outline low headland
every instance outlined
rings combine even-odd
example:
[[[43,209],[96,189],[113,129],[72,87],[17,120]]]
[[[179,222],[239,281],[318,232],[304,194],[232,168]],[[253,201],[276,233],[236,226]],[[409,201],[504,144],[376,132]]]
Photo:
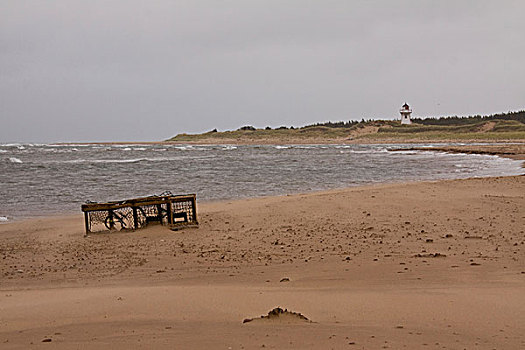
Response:
[[[486,116],[428,118],[414,118],[412,125],[402,125],[400,121],[386,120],[378,120],[319,123],[300,127],[256,128],[252,126],[245,126],[233,131],[220,131],[214,130],[200,134],[179,134],[167,141],[171,142],[195,144],[311,144],[336,143],[412,143],[435,142],[525,142],[525,111],[519,111]]]

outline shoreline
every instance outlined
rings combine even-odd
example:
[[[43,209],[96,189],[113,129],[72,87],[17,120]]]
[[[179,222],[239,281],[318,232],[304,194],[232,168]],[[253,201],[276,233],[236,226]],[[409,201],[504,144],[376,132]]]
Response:
[[[493,155],[516,160],[525,160],[525,144],[508,144],[504,145],[500,144],[493,144],[489,145],[462,145],[456,146],[434,147],[413,147],[402,150],[425,151],[431,151],[451,153],[469,154],[486,155]],[[397,151],[400,149],[394,149],[390,151]],[[525,167],[525,162],[523,166]]]
[[[429,184],[438,182],[475,179],[484,178],[501,178],[517,176],[523,175],[510,175],[507,176],[473,177],[458,179],[417,180],[411,181],[387,182],[358,185],[338,188],[292,193],[287,193],[275,195],[265,195],[259,196],[219,199],[199,200],[197,197],[197,209],[201,206],[211,206],[253,201],[264,200],[275,200],[284,199],[292,197],[337,194],[352,190],[370,190],[399,185]],[[55,212],[48,214],[44,214],[37,216],[23,217],[18,219],[0,222],[0,226],[5,225],[22,223],[36,221],[44,221],[48,219],[52,221],[76,218],[82,216],[83,221],[83,214],[80,210],[81,202],[78,211],[73,211]]]
[[[398,181],[375,183],[360,184],[344,187],[300,192],[286,193],[274,195],[267,195],[229,198],[200,200],[197,197],[197,208],[201,205],[219,205],[227,203],[269,199],[275,199],[302,196],[310,196],[330,194],[336,194],[350,190],[357,189],[367,190],[392,186],[401,185],[432,184],[432,183],[463,180],[501,178],[520,176],[525,176],[525,173],[520,175],[485,176],[449,179],[420,180],[406,181]],[[46,214],[22,217],[14,219],[7,217],[8,221],[1,221],[0,226],[31,221],[51,219],[72,218],[82,214],[79,209],[74,211],[54,212]],[[525,168],[525,154],[511,154],[511,155],[491,153],[490,152],[482,153],[472,152],[471,154],[477,154],[494,155],[515,160],[523,160],[522,167]],[[415,150],[416,151],[430,151],[469,154],[468,152],[457,151],[450,151],[446,148],[433,148],[417,148],[399,149],[399,151]],[[79,203],[79,207],[83,203]]]

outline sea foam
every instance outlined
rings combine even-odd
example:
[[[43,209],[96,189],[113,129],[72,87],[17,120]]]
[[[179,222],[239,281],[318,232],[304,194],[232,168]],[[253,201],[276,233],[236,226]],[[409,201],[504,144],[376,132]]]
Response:
[[[100,163],[127,163],[150,162],[154,162],[173,161],[177,161],[181,160],[181,157],[154,157],[150,158],[143,158],[121,159],[81,159],[69,160],[58,162],[61,163],[73,163],[71,164],[80,163],[95,163],[93,164]]]

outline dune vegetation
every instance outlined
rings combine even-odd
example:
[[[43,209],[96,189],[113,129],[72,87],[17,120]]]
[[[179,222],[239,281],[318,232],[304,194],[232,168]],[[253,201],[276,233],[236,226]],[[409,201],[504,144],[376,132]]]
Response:
[[[512,140],[516,141],[525,140],[525,111],[521,111],[487,116],[452,117],[432,118],[414,118],[412,125],[401,125],[399,121],[391,120],[368,120],[341,122],[330,122],[320,123],[299,127],[256,128],[252,126],[245,126],[233,131],[224,131],[220,132],[215,129],[201,134],[180,134],[166,141],[197,143],[290,143],[375,142],[438,141],[468,140],[479,141],[505,141]]]

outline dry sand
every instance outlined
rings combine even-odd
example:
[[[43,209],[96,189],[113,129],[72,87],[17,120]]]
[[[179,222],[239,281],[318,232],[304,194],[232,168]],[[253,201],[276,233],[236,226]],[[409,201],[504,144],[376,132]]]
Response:
[[[82,215],[31,220],[0,225],[0,349],[52,348],[57,349],[143,348],[196,349],[310,348],[321,349],[525,349],[525,176],[370,186],[319,193],[199,204],[200,228],[174,232],[157,225],[138,231],[84,236]],[[276,306],[300,313],[313,322],[287,320],[243,323],[243,319],[264,316]]]

